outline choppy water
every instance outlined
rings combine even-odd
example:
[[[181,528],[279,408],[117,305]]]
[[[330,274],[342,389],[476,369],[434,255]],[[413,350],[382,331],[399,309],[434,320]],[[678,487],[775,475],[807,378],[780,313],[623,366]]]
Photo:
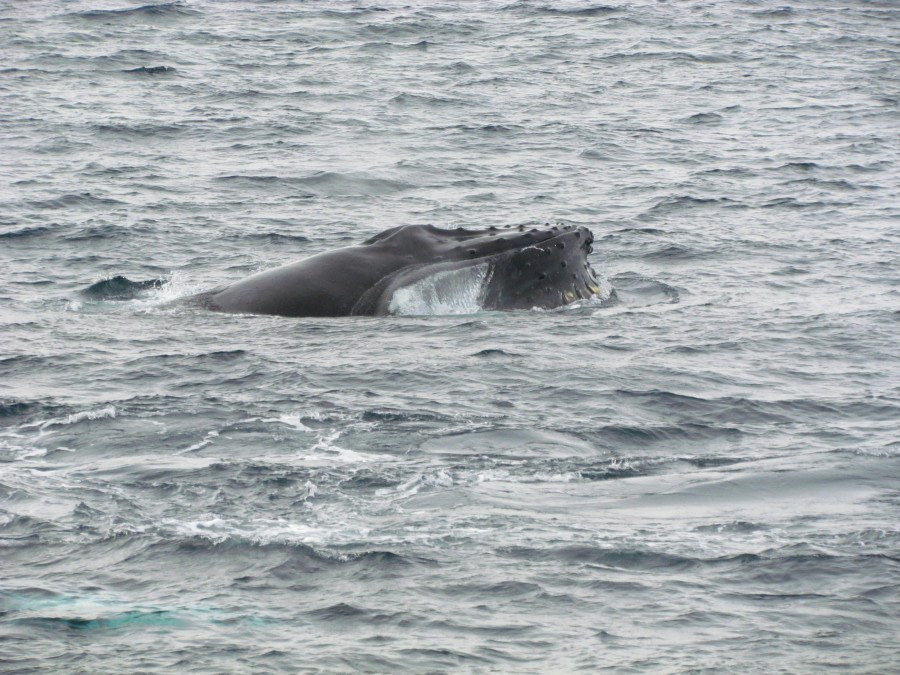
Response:
[[[624,671],[896,671],[900,623],[900,376],[898,336],[900,10],[894,2],[503,2],[429,3],[191,1],[139,6],[124,0],[5,2],[0,9],[0,250],[2,254],[0,396],[0,668],[17,672],[570,671],[612,667]],[[514,225],[548,221],[589,226],[597,237],[592,262],[616,290],[612,301],[556,311],[319,320],[223,315],[167,304],[169,300],[370,236],[394,224]],[[91,283],[116,275],[169,281],[129,297],[82,294]]]

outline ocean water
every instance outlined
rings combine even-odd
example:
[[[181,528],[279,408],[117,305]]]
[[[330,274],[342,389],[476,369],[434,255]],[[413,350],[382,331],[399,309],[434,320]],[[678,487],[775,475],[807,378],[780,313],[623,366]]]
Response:
[[[377,2],[37,0],[0,4],[0,323],[0,669],[6,672],[593,672],[896,672],[900,667],[900,291],[900,5],[866,0]],[[216,314],[178,304],[178,298],[406,224],[486,227],[549,222],[584,225],[596,235],[592,265],[604,275],[609,298],[552,311],[482,312],[468,296],[455,303],[413,289],[398,301],[403,316],[322,320]],[[159,284],[88,286],[118,276]]]

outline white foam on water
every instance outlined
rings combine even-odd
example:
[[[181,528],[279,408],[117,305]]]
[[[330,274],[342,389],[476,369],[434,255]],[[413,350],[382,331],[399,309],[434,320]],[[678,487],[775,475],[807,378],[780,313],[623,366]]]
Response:
[[[203,448],[209,445],[214,441],[210,438],[213,434],[212,432],[207,435],[208,437],[200,441],[177,452],[174,454],[181,455],[193,452]]]
[[[578,472],[555,472],[545,471],[517,474],[504,467],[478,470],[452,470],[440,469],[436,471],[428,471],[414,476],[396,487],[378,489],[375,494],[380,497],[389,497],[402,500],[416,495],[423,490],[441,490],[457,487],[472,487],[487,483],[510,484],[530,484],[583,482],[584,480]]]
[[[114,419],[117,414],[115,406],[108,405],[101,408],[87,410],[45,420],[41,422],[31,422],[0,431],[0,453],[20,459],[28,459],[46,456],[51,452],[50,448],[38,444],[44,439],[55,435],[60,431],[55,427],[65,427],[83,422],[104,419]],[[70,452],[76,451],[69,447],[55,447],[53,451],[62,450]]]
[[[166,307],[169,303],[198,293],[208,288],[208,284],[199,279],[188,280],[180,272],[175,271],[165,278],[160,286],[148,289],[147,294],[132,301],[132,305],[137,311],[146,312]]]
[[[599,287],[599,292],[594,296],[603,302],[607,301],[611,297],[614,287],[606,274],[597,274],[597,279]]]
[[[556,472],[540,471],[523,475],[515,475],[504,469],[489,469],[478,473],[474,478],[474,483],[567,483],[584,480],[579,472]]]
[[[388,488],[383,488],[376,490],[376,494],[380,497],[389,496],[401,498],[407,498],[415,495],[423,488],[431,487],[434,488],[451,488],[454,484],[454,478],[445,468],[440,470],[417,475],[404,482],[396,487]]]
[[[490,264],[484,263],[459,269],[439,272],[395,291],[388,306],[391,314],[408,316],[467,314],[481,312],[484,292],[489,276]]]
[[[302,423],[300,413],[292,413],[288,414],[282,415],[276,419],[266,419],[261,421],[267,422],[270,421],[276,421],[291,427],[299,431],[310,432],[314,430]]]
[[[320,434],[315,444],[309,449],[309,453],[303,456],[304,460],[326,459],[343,463],[363,463],[376,461],[380,458],[376,455],[357,452],[340,446],[335,443],[336,439],[341,435],[341,431],[334,431],[327,434]]]
[[[267,424],[274,423],[287,426],[302,432],[314,432],[315,430],[304,423],[302,419],[313,420],[319,422],[330,421],[321,411],[314,410],[305,413],[295,412],[282,414],[277,417],[256,417],[241,419],[241,423],[261,422]]]
[[[307,448],[299,448],[291,454],[277,454],[267,453],[253,458],[257,461],[275,465],[300,466],[320,466],[347,465],[376,462],[383,460],[382,456],[360,452],[339,446],[336,442],[343,432],[339,430],[316,432],[316,438],[312,445]],[[281,422],[280,418],[260,421]],[[312,428],[305,431],[313,432]],[[313,485],[313,494],[316,489]]]
[[[99,409],[73,413],[61,418],[54,418],[46,421],[40,424],[41,431],[51,426],[66,425],[71,425],[86,420],[93,420],[105,418],[116,418],[116,410],[114,406],[110,405]]]
[[[332,545],[367,540],[370,535],[370,529],[347,521],[311,523],[307,512],[302,522],[294,520],[265,518],[255,518],[247,520],[235,520],[207,514],[195,520],[163,519],[158,526],[167,534],[182,537],[198,537],[216,543],[221,543],[233,539],[240,539],[260,545],[281,544],[293,545],[298,543],[313,546]]]

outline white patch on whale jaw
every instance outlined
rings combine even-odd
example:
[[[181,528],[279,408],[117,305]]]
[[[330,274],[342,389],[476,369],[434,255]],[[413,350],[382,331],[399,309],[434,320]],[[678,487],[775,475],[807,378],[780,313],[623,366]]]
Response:
[[[478,265],[471,265],[457,269],[440,271],[394,291],[388,306],[388,310],[392,315],[411,316],[466,314],[473,314],[482,310],[485,293],[490,279],[491,264],[486,262]]]

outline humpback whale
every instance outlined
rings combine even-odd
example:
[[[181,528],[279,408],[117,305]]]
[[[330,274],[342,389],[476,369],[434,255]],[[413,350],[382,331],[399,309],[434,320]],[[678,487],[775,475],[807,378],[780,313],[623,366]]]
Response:
[[[193,296],[188,300],[214,311],[299,317],[316,317],[421,313],[409,308],[409,297],[426,298],[439,308],[461,300],[468,311],[555,308],[599,293],[599,282],[586,257],[592,252],[593,237],[589,229],[573,225],[557,226],[472,229],[444,229],[429,225],[410,225],[391,228],[357,245],[317,254],[299,262],[264,271],[231,284]]]

